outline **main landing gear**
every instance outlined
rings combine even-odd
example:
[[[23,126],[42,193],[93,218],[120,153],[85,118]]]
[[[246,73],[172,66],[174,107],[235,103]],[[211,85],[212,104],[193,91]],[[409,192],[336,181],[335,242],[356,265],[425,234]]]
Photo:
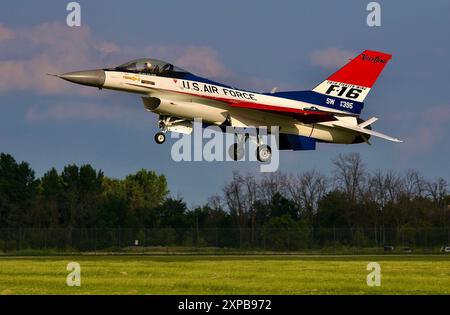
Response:
[[[238,161],[243,159],[245,154],[245,143],[249,137],[248,133],[244,135],[240,134],[237,134],[237,142],[230,146],[228,152],[229,155],[233,160]],[[262,141],[258,135],[256,143],[257,144],[256,155],[257,160],[261,162],[266,162],[270,160],[272,152],[271,151],[271,147],[267,145],[262,143]]]
[[[245,154],[245,146],[244,148],[245,142],[243,143],[236,143],[230,146],[228,151],[229,155],[233,160],[237,161],[242,160]]]
[[[256,154],[258,161],[262,162],[266,162],[270,160],[272,152],[271,151],[271,147],[267,145],[263,144],[257,147]]]

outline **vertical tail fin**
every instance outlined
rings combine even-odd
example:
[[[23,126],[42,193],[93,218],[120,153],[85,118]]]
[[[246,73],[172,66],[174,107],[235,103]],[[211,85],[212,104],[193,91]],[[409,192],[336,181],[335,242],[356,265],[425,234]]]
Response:
[[[369,50],[365,50],[332,75],[313,89],[313,91],[322,94],[332,97],[336,97],[354,101],[357,102],[363,102],[380,74],[387,63],[391,59],[392,55],[381,52]]]

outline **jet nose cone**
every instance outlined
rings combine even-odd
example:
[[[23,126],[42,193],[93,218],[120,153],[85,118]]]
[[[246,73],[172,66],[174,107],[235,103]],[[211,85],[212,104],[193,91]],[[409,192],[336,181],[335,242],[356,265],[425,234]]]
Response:
[[[98,87],[102,87],[105,82],[105,70],[87,70],[85,71],[81,71],[71,72],[59,75],[59,77],[65,80],[75,83],[89,86]]]

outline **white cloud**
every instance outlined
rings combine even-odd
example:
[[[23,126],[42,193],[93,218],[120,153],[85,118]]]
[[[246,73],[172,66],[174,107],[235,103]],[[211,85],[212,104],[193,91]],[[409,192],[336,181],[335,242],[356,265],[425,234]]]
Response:
[[[13,90],[32,90],[42,94],[46,94],[74,92],[84,94],[89,93],[89,89],[79,89],[53,77],[46,76],[46,73],[60,73],[78,69],[83,69],[95,67],[103,55],[113,50],[112,44],[99,41],[100,45],[94,40],[88,27],[84,26],[72,29],[58,23],[44,23],[33,27],[13,30],[0,28],[0,38],[8,38],[8,42],[0,41],[0,92],[7,92]]]
[[[211,77],[223,77],[229,75],[230,73],[221,62],[219,57],[216,51],[210,48],[206,47],[187,47],[181,56],[177,57],[176,64],[182,67],[188,68],[202,76]]]
[[[115,105],[104,105],[92,103],[66,103],[62,104],[56,104],[46,107],[34,106],[27,111],[26,116],[27,121],[31,122],[35,122],[51,120],[59,121],[76,120],[111,120],[124,119],[124,117],[131,114],[132,110]]]
[[[271,88],[274,84],[256,78],[242,77],[228,70],[223,63],[217,51],[207,46],[199,46],[161,45],[155,44],[142,47],[122,47],[116,43],[101,40],[95,37],[88,26],[84,25],[76,28],[70,28],[63,24],[54,22],[41,24],[30,27],[13,29],[0,25],[0,95],[14,91],[32,91],[38,94],[51,95],[63,94],[71,97],[72,105],[53,105],[49,107],[31,107],[26,114],[27,121],[60,120],[109,120],[116,119],[123,114],[123,109],[95,104],[91,101],[82,100],[80,104],[74,102],[76,96],[98,95],[97,89],[78,86],[45,74],[50,73],[57,74],[72,71],[108,67],[136,58],[147,57],[165,60],[201,76],[233,85],[241,85],[247,89],[261,89]],[[137,97],[136,102],[140,101]]]
[[[143,51],[149,57],[170,61],[179,66],[184,67],[200,75],[211,77],[225,77],[229,74],[216,51],[208,47],[200,46],[153,45],[145,47],[127,47],[123,49],[116,43],[108,42],[95,38],[88,26],[84,25],[76,28],[70,28],[60,23],[44,23],[32,27],[13,30],[0,25],[0,93],[15,90],[32,90],[42,94],[68,93],[85,94],[90,94],[90,89],[77,87],[61,80],[46,76],[46,73],[62,73],[79,69],[89,69],[110,66],[132,59],[143,57]]]
[[[397,145],[400,158],[406,161],[415,156],[428,153],[447,144],[447,127],[450,123],[450,105],[436,105],[420,109],[413,109],[396,113],[386,117],[388,123],[403,130],[404,135],[399,138],[405,142]]]
[[[15,36],[14,31],[0,24],[0,41],[5,41],[13,39]]]
[[[410,136],[405,141],[404,147],[406,154],[421,152],[431,148],[436,144],[446,138],[446,127],[450,122],[450,106],[436,106],[426,109],[414,116],[419,117],[419,121],[414,123],[410,122],[409,125],[416,127],[411,130]]]
[[[330,47],[322,50],[317,50],[310,53],[310,59],[312,64],[328,69],[333,69],[341,67],[347,63],[349,59],[354,57],[356,55],[354,52],[346,50],[342,50],[334,47]]]

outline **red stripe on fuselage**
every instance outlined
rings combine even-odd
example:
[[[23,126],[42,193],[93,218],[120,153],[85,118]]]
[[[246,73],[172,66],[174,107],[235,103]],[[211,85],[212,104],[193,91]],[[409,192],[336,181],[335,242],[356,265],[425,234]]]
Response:
[[[337,120],[332,113],[310,110],[306,110],[287,107],[248,102],[231,99],[209,96],[198,95],[193,93],[183,92],[174,91],[174,92],[184,94],[196,96],[227,103],[230,107],[236,107],[266,111],[269,111],[273,113],[282,114],[288,115],[294,118],[303,123],[312,124],[321,122],[332,121]]]
[[[336,120],[332,113],[310,110],[306,110],[288,107],[264,104],[252,102],[248,102],[239,100],[220,97],[201,95],[193,93],[170,90],[164,90],[175,93],[194,96],[222,102],[226,103],[232,107],[236,107],[266,111],[269,111],[281,114],[288,114],[302,122],[307,123],[313,123]],[[128,83],[130,85],[147,88],[151,90],[156,89],[136,84]]]
[[[237,107],[262,110],[273,111],[288,113],[293,113],[307,115],[320,115],[324,116],[331,114],[318,111],[310,110],[306,110],[295,108],[281,106],[262,104],[263,103],[248,102],[234,99],[230,99],[221,97],[209,96],[201,95],[192,93],[169,90],[169,91],[181,94],[190,95],[198,97],[203,98],[214,100],[227,103],[232,107]]]

